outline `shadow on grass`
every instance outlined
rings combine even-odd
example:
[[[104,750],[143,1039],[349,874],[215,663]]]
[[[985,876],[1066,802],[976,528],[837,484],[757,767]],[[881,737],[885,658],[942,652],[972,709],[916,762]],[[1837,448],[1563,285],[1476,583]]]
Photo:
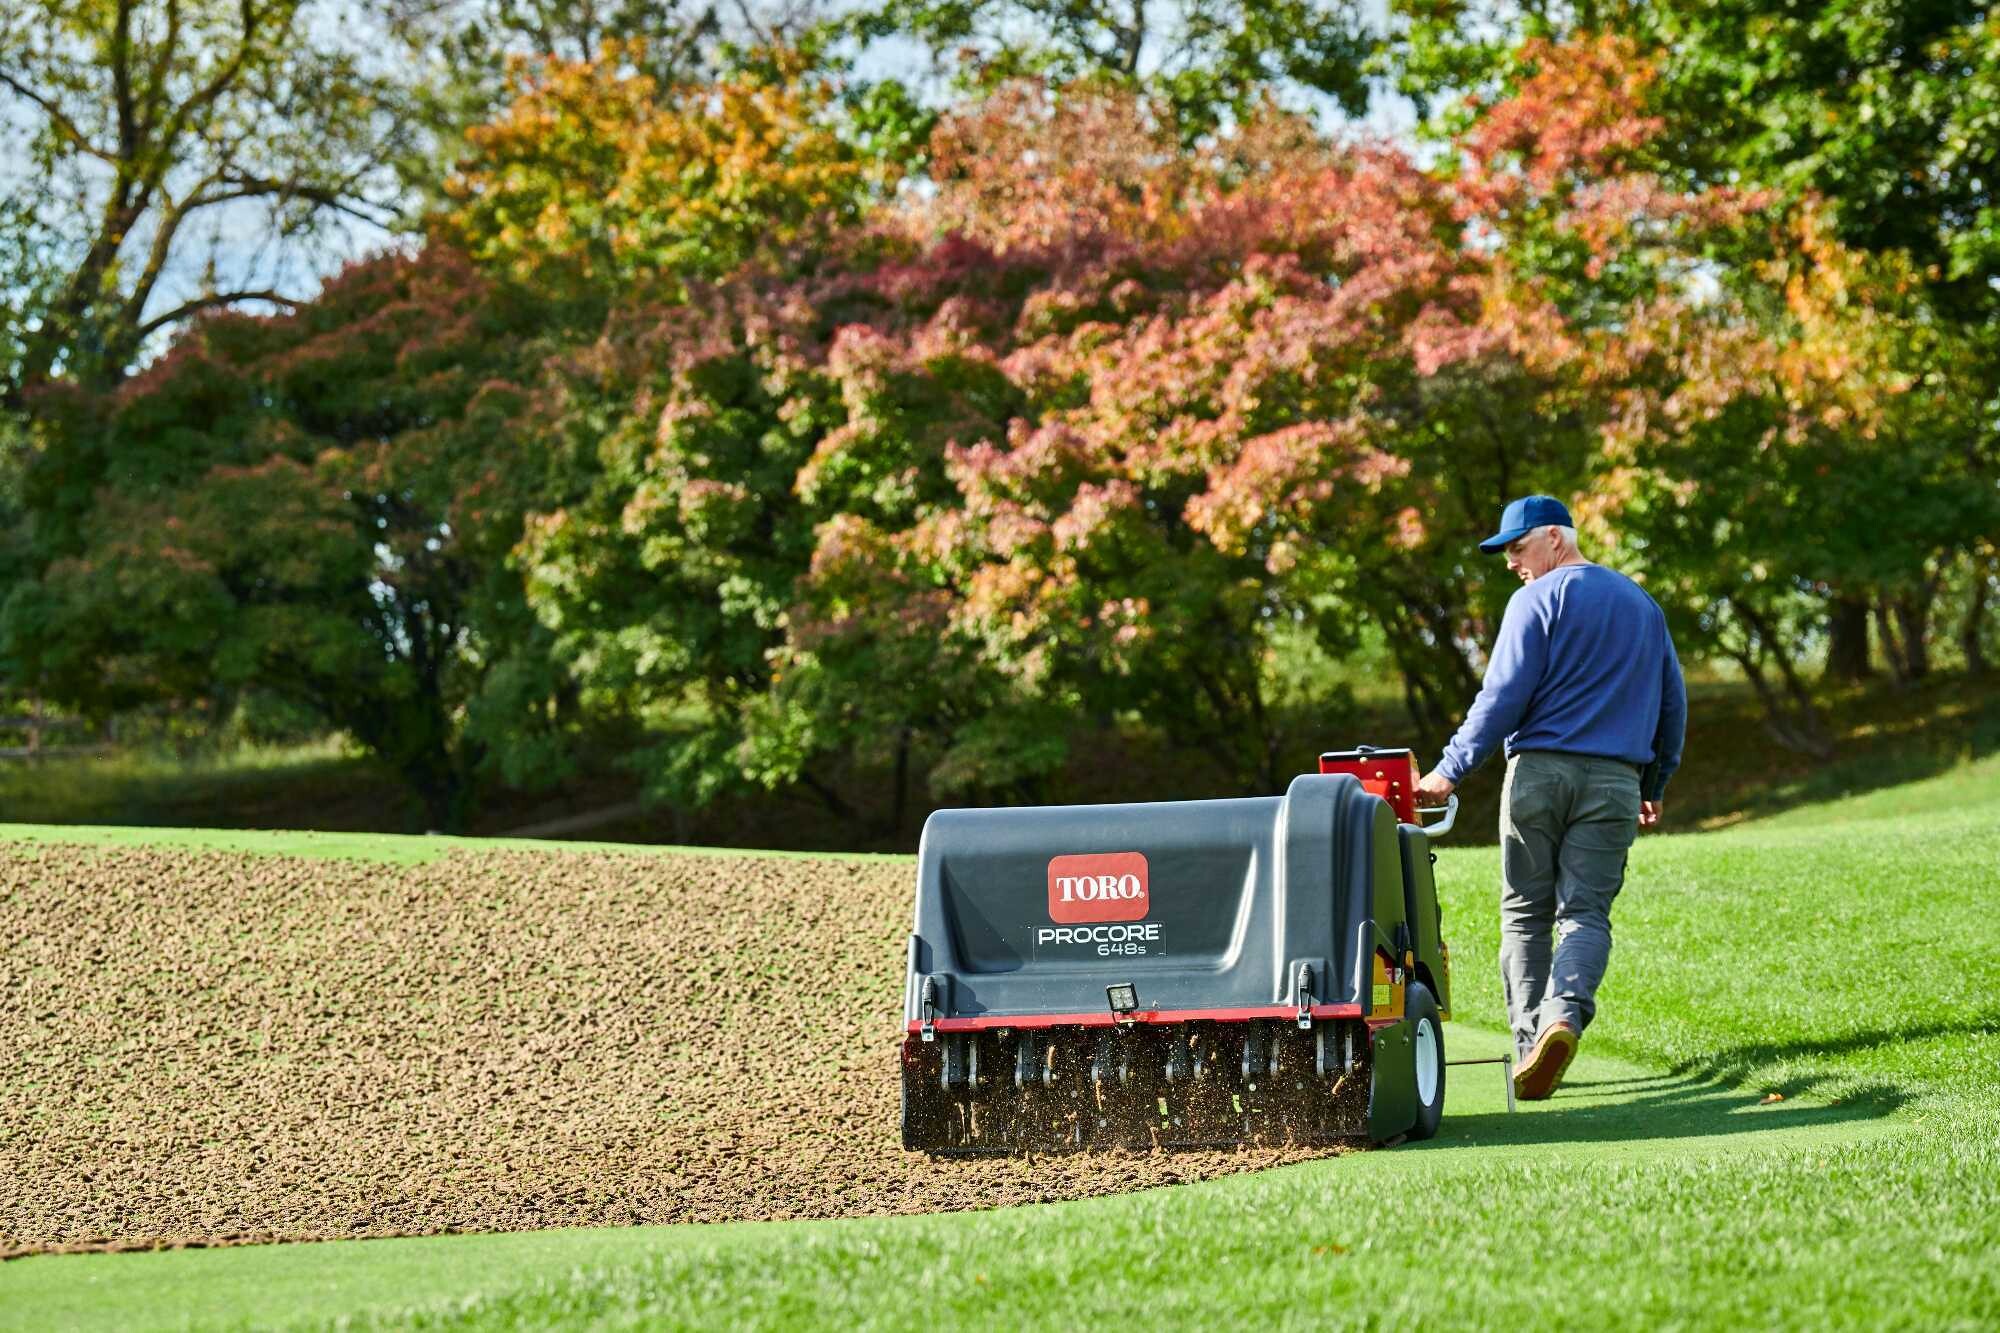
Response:
[[[1776,1130],[1874,1120],[1887,1116],[1909,1099],[1907,1091],[1889,1082],[1846,1083],[1838,1100],[1827,1102],[1786,1099],[1766,1104],[1764,1091],[1707,1075],[1663,1074],[1655,1078],[1566,1083],[1554,1102],[1513,1113],[1448,1114],[1435,1145],[1445,1147],[1471,1143],[1635,1142],[1644,1140],[1720,1138]],[[1592,1094],[1620,1093],[1620,1101],[1599,1101]]]
[[[1743,1077],[1758,1067],[1785,1060],[1854,1055],[1886,1046],[1911,1044],[1944,1037],[1970,1037],[2000,1034],[2000,1010],[1994,1010],[1959,1019],[1897,1028],[1869,1028],[1832,1039],[1801,1039],[1785,1042],[1742,1044],[1699,1059],[1682,1062],[1668,1072],[1675,1074],[1705,1073],[1720,1077]]]
[[[1831,1039],[1748,1044],[1727,1048],[1656,1075],[1566,1081],[1552,1104],[1509,1113],[1449,1114],[1437,1144],[1484,1143],[1602,1142],[1716,1137],[1880,1119],[1909,1102],[1919,1090],[1842,1064],[1843,1059],[1885,1047],[1946,1038],[2000,1035],[2000,1011],[1964,1019],[1897,1029],[1874,1028]],[[1772,1077],[1772,1066],[1798,1060],[1825,1064]]]

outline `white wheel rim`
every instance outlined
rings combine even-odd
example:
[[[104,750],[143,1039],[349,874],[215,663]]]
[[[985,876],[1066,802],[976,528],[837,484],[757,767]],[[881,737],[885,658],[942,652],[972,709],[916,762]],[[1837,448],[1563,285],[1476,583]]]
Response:
[[[1419,1021],[1415,1038],[1416,1078],[1420,1104],[1426,1107],[1432,1105],[1437,1095],[1440,1071],[1439,1046],[1436,1032],[1431,1019],[1426,1017]]]

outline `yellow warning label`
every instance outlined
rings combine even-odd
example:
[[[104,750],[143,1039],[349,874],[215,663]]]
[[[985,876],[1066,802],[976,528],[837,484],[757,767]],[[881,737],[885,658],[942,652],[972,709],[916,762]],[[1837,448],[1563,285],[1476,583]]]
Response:
[[[1389,984],[1377,982],[1373,987],[1371,1010],[1380,1010],[1389,1008],[1393,1003],[1393,987]]]

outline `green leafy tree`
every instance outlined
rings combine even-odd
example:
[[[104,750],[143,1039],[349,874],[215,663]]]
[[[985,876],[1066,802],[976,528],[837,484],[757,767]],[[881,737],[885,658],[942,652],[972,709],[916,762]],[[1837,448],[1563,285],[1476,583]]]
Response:
[[[765,754],[758,762],[741,752],[747,715],[763,708],[780,671],[771,661],[812,552],[814,514],[794,489],[800,470],[843,415],[834,384],[801,354],[821,316],[799,301],[772,308],[746,299],[758,282],[747,278],[744,287],[698,288],[692,306],[644,307],[615,318],[596,348],[560,366],[560,393],[546,401],[559,471],[575,488],[562,505],[530,516],[519,555],[531,603],[553,637],[556,659],[578,678],[585,707],[628,728],[650,790],[689,805],[755,787],[758,774],[784,762],[783,718],[766,710]],[[855,813],[831,782],[809,768],[788,771],[844,817]]]
[[[512,378],[532,355],[536,318],[532,303],[481,278],[461,256],[436,248],[414,258],[388,257],[350,267],[299,313],[277,317],[217,316],[197,322],[159,362],[108,397],[57,387],[37,400],[45,440],[29,461],[23,488],[37,517],[35,575],[12,590],[0,619],[0,648],[33,689],[83,711],[108,712],[151,702],[223,706],[246,690],[284,701],[349,734],[409,783],[431,828],[461,827],[489,744],[530,728],[489,716],[497,705],[546,716],[559,700],[527,698],[516,662],[540,647],[505,562],[536,470],[511,429],[527,400]],[[504,698],[482,693],[497,673]]]
[[[1013,79],[1034,78],[1057,86],[1092,80],[1157,97],[1189,143],[1228,118],[1243,119],[1275,88],[1304,90],[1331,98],[1351,115],[1367,108],[1366,66],[1375,45],[1362,6],[1343,0],[1282,0],[1254,5],[1223,0],[1179,0],[1166,6],[1138,0],[1096,4],[1087,0],[891,0],[863,11],[853,26],[865,36],[913,39],[927,46],[963,90],[988,91]]]
[[[246,301],[283,304],[300,294],[264,270],[238,280],[214,220],[261,208],[263,234],[280,248],[302,244],[347,220],[372,230],[393,220],[400,189],[390,166],[413,133],[393,82],[371,71],[357,44],[342,37],[327,8],[308,0],[242,4],[210,0],[28,0],[0,11],[0,120],[9,141],[4,153],[23,167],[0,181],[1,269],[0,390],[6,408],[21,410],[25,386],[53,376],[108,388],[135,366],[151,338],[192,315]]]

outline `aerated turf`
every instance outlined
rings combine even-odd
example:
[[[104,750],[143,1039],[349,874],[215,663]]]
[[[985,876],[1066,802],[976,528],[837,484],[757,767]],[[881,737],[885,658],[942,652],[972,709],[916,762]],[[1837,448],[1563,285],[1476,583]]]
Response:
[[[1507,1116],[1492,1067],[1455,1068],[1440,1141],[1108,1199],[942,1216],[711,1227],[632,1228],[156,1254],[41,1257],[0,1265],[0,1322],[112,1326],[347,1321],[381,1327],[710,1326],[1103,1324],[1228,1326],[1987,1327],[2000,1315],[2000,961],[2000,763],[1987,762],[1930,782],[1713,834],[1646,838],[1634,855],[1602,1014],[1556,1099]],[[1439,867],[1458,984],[1452,1055],[1498,1047],[1492,851],[1447,853]],[[778,1150],[804,1157],[819,1145],[798,1127]],[[908,886],[883,934],[900,934]]]
[[[1255,1169],[1310,1155],[1294,1150],[929,1163],[900,1151],[896,1074],[910,867],[901,861],[456,850],[416,864],[164,848],[0,847],[0,1010],[16,1016],[13,1039],[0,1048],[0,1254],[524,1229],[910,1213],[1071,1198]]]

